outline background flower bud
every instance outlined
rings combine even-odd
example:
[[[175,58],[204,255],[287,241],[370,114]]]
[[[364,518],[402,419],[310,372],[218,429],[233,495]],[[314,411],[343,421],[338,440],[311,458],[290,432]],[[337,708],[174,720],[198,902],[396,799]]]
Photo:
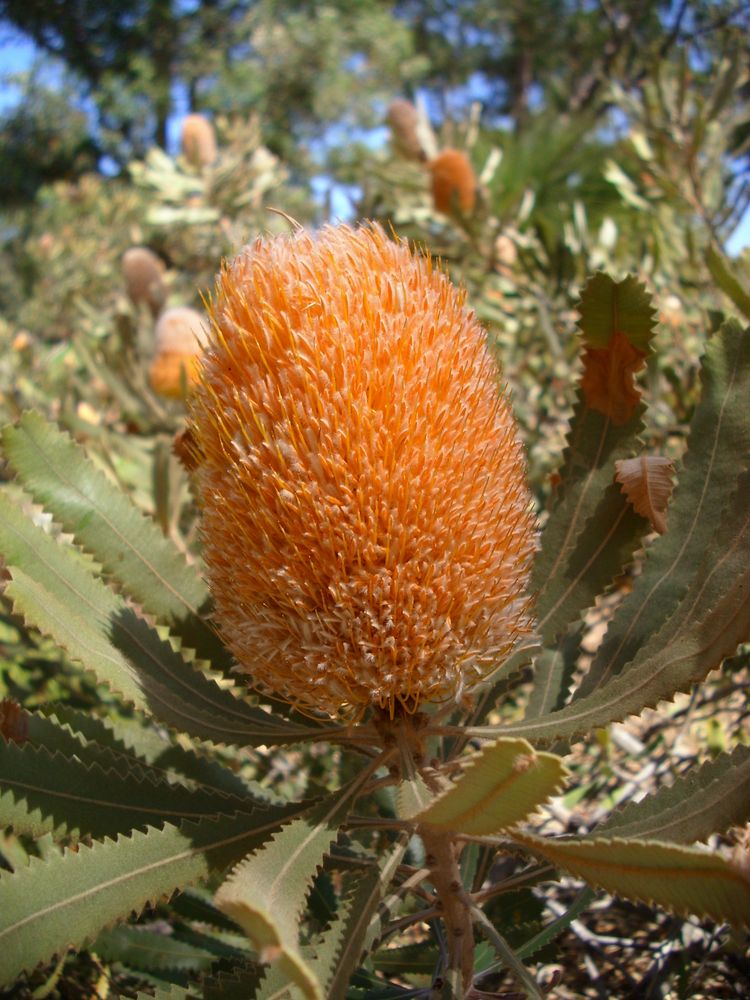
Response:
[[[156,352],[150,368],[149,379],[154,392],[167,397],[180,398],[183,394],[183,385],[189,387],[196,382],[199,361],[206,338],[206,319],[195,310],[187,307],[175,307],[167,310],[160,316],[156,328]]]
[[[429,164],[434,208],[445,214],[450,214],[458,209],[465,214],[470,214],[473,210],[476,202],[477,184],[475,173],[468,157],[463,151],[447,148],[440,152]]]
[[[210,166],[216,159],[217,153],[217,145],[215,132],[213,124],[202,115],[194,113],[186,116],[182,123],[181,141],[182,151],[187,160],[195,167]]]
[[[121,263],[127,294],[135,305],[147,305],[153,315],[157,315],[163,304],[165,296],[163,277],[165,266],[163,261],[147,247],[132,247],[123,254]]]
[[[417,110],[411,102],[405,99],[400,98],[394,100],[390,105],[387,112],[386,120],[391,130],[394,146],[399,153],[406,158],[417,161],[425,160],[425,154],[418,133],[419,116]]]

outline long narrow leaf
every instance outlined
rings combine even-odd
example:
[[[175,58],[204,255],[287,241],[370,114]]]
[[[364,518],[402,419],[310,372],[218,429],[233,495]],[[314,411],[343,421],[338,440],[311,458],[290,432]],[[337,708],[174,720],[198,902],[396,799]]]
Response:
[[[750,422],[750,328],[743,331],[737,321],[728,321],[709,343],[701,370],[703,385],[702,397],[692,420],[687,450],[669,510],[669,530],[649,548],[644,569],[613,620],[576,697],[582,698],[620,672],[644,642],[659,629],[679,603],[716,536],[717,515],[726,505],[738,477],[750,464],[750,452],[747,447]]]
[[[0,984],[10,983],[20,974],[70,947],[81,947],[105,929],[180,889],[206,878],[213,871],[222,871],[249,850],[257,848],[300,807],[293,805],[230,818],[183,823],[178,827],[168,824],[161,830],[152,829],[127,836],[41,859],[31,859],[30,865],[12,874],[0,873],[0,896],[4,903],[0,915]]]
[[[4,495],[0,495],[0,545],[13,576],[6,589],[18,613],[53,639],[77,661],[131,705],[192,736],[217,743],[264,744],[291,742],[324,732],[280,720],[238,698],[188,663],[117,595],[92,574],[74,551],[32,524]]]
[[[665,840],[687,844],[706,839],[714,833],[721,833],[733,825],[745,824],[750,818],[750,747],[740,746],[733,751],[690,771],[687,776],[677,779],[673,785],[664,788],[636,803],[631,803],[616,812],[604,823],[597,827],[595,836],[614,834],[618,837]]]
[[[151,613],[168,621],[184,618],[188,614],[197,615],[208,596],[207,588],[196,568],[188,565],[183,557],[155,524],[138,511],[123,493],[95,468],[79,445],[38,413],[30,412],[23,415],[18,424],[4,429],[1,437],[5,456],[27,491],[85,548],[92,553],[105,570],[115,576],[129,594]]]
[[[516,839],[544,858],[606,891],[648,903],[663,906],[679,913],[710,917],[715,921],[750,927],[750,871],[747,866],[706,850],[650,841],[597,838],[567,841],[546,839],[526,834],[517,834]]]

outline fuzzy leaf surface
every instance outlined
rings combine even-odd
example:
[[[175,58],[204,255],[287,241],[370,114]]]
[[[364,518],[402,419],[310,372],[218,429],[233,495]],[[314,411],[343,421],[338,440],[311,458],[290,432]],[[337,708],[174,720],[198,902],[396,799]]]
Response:
[[[27,412],[17,425],[4,428],[2,439],[5,456],[26,490],[104,567],[145,610],[167,621],[179,620],[188,614],[197,615],[209,594],[197,568],[190,565],[153,522],[135,508],[128,498],[95,467],[78,444],[37,412]]]
[[[32,524],[5,495],[0,495],[0,544],[13,578],[5,588],[17,612],[64,648],[69,655],[133,707],[199,739],[220,743],[269,744],[305,738],[303,733],[322,732],[284,722],[239,699],[190,664],[140,616],[91,572],[74,551]]]
[[[580,315],[578,323],[586,346],[601,349],[606,348],[616,333],[623,332],[634,347],[644,352],[649,351],[655,320],[655,311],[651,302],[651,297],[644,284],[632,275],[617,283],[606,273],[598,272],[589,279],[584,287],[577,307]]]
[[[554,864],[608,892],[670,909],[682,915],[692,914],[750,928],[750,866],[706,850],[653,841],[594,838],[583,840],[555,840],[517,833],[514,838]]]
[[[420,824],[476,836],[495,834],[521,821],[559,789],[567,772],[560,758],[548,753],[537,753],[525,739],[500,739],[473,756],[456,782],[425,809],[411,817]]]
[[[80,761],[29,743],[20,746],[0,739],[0,825],[11,825],[16,831],[38,836],[46,832],[78,838],[85,834],[100,838],[167,821],[175,822],[253,809],[252,801],[199,790],[195,791],[145,775],[137,776],[133,771],[123,772]]]
[[[85,846],[43,859],[32,858],[29,865],[13,873],[0,873],[0,895],[4,901],[0,919],[0,985],[12,982],[18,975],[70,947],[81,948],[103,930],[180,889],[205,879],[211,872],[223,870],[248,851],[258,847],[300,808],[294,803],[288,807],[260,810],[253,814],[166,826]]]
[[[709,546],[704,565],[700,565],[692,586],[664,627],[638,649],[634,658],[625,670],[588,695],[540,718],[504,726],[467,729],[467,735],[488,738],[519,735],[542,743],[571,739],[592,729],[635,715],[701,680],[750,637],[750,507],[746,502],[747,491],[740,488],[734,496],[732,505],[720,517],[718,555],[714,554],[714,546]]]
[[[121,962],[130,968],[142,970],[195,972],[209,969],[216,959],[210,951],[186,943],[168,934],[141,927],[122,925],[100,933],[93,945],[93,949],[97,955],[110,962]]]
[[[279,798],[256,782],[243,779],[218,761],[169,739],[167,735],[138,716],[126,719],[114,716],[97,717],[64,704],[45,706],[47,717],[32,716],[30,724],[38,736],[35,742],[70,753],[70,743],[67,750],[51,738],[50,725],[80,745],[72,751],[83,760],[110,766],[127,767],[139,774],[150,773],[157,777],[238,797],[247,803],[251,800],[257,805],[279,804]]]
[[[215,898],[217,906],[241,926],[264,961],[269,961],[310,1000],[323,1000],[322,986],[301,951],[299,937],[300,919],[314,878],[338,836],[339,827],[349,813],[354,795],[362,779],[357,780],[285,826],[264,848],[241,862],[221,886]]]
[[[595,830],[594,837],[613,832],[618,837],[660,840],[687,844],[706,839],[714,833],[722,833],[733,825],[746,823],[750,818],[750,747],[740,745],[728,754],[724,754],[692,770],[685,776],[636,803],[630,803],[617,811]]]
[[[336,918],[321,940],[315,944],[315,956],[310,963],[312,970],[323,988],[326,1000],[345,1000],[350,979],[358,965],[364,949],[373,916],[405,851],[405,840],[382,855],[377,866],[369,869],[360,875],[344,899]]]

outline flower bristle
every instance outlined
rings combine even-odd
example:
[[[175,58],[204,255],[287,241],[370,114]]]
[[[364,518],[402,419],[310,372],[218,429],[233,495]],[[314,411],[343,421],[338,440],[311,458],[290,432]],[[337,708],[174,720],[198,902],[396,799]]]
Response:
[[[190,407],[189,429],[200,457],[195,480],[202,513],[204,556],[221,634],[253,684],[271,690],[306,711],[357,716],[369,707],[413,711],[424,702],[457,699],[477,683],[530,627],[525,591],[536,534],[523,453],[507,398],[498,389],[498,371],[486,347],[484,332],[446,276],[375,227],[327,227],[315,237],[302,231],[249,246],[219,275],[212,309],[213,331]]]

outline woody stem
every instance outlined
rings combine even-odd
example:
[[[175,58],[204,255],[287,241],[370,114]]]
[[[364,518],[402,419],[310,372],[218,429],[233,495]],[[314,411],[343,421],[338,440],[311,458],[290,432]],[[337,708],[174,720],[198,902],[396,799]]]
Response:
[[[437,893],[438,904],[446,931],[450,969],[460,970],[464,990],[468,989],[473,979],[474,959],[473,920],[463,887],[458,861],[461,847],[450,834],[424,824],[418,829],[426,851],[425,865],[430,869],[430,879]]]

